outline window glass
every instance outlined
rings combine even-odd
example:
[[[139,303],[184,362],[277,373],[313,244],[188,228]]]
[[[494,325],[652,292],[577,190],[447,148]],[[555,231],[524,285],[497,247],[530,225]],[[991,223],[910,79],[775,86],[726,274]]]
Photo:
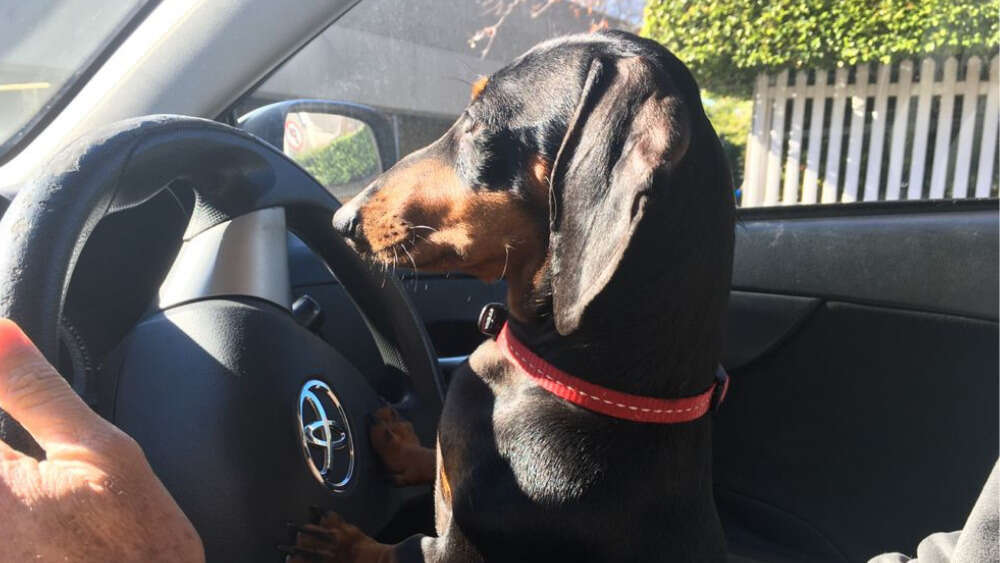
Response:
[[[31,0],[4,2],[0,7],[0,156],[16,142],[100,52],[116,33],[144,3],[137,0]]]
[[[566,34],[584,32],[603,26],[638,31],[643,2],[606,2],[615,15],[570,2],[501,2],[416,0],[404,2],[393,0],[364,0],[287,62],[258,89],[238,112],[266,103],[297,98],[316,98],[360,103],[375,107],[391,118],[402,156],[435,140],[452,124],[469,100],[470,86],[477,78],[493,72],[540,41]],[[341,186],[335,194],[342,199],[354,194]]]
[[[409,0],[364,0],[276,72],[245,103],[244,109],[272,101],[306,97],[357,102],[373,106],[391,117],[402,155],[437,139],[467,103],[470,83],[502,66],[543,39],[606,27],[630,30],[662,42],[690,67],[699,83],[706,112],[718,132],[731,163],[737,200],[745,207],[930,199],[997,197],[999,168],[996,164],[1000,85],[997,67],[998,21],[994,2],[987,0],[932,0],[919,4],[887,3],[720,0],[681,2],[670,0]]]
[[[336,197],[345,201],[368,185],[382,168],[374,134],[368,125],[361,121],[348,117],[334,114],[304,111],[290,113],[286,116],[282,150],[297,162]]]

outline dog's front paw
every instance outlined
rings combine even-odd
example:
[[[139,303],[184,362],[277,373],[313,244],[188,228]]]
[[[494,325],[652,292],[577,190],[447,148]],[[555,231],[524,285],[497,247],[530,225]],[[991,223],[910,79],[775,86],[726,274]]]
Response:
[[[421,446],[412,424],[403,418],[389,405],[375,411],[370,432],[370,438],[372,446],[388,472],[390,480],[397,486],[428,484],[434,481],[435,463],[435,455],[433,450]]]
[[[295,546],[279,546],[280,550],[287,555],[286,563],[315,563],[319,562],[356,563],[385,563],[391,560],[391,547],[377,542],[355,526],[346,522],[336,512],[328,512],[315,519],[315,523],[292,526],[296,533]]]

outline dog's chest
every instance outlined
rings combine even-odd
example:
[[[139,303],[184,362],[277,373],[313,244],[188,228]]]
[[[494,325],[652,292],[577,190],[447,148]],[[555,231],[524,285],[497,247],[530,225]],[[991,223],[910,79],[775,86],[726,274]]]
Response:
[[[497,560],[536,560],[526,554],[559,553],[558,559],[589,560],[651,560],[649,555],[663,553],[665,543],[675,546],[694,541],[712,546],[718,542],[709,489],[700,491],[679,475],[688,471],[681,467],[694,453],[662,436],[663,428],[613,420],[567,403],[535,385],[529,377],[514,370],[492,341],[487,341],[453,377],[439,427],[440,462],[451,489],[449,515],[482,552]],[[652,528],[645,524],[648,517],[661,524]],[[708,518],[710,526],[697,522]]]
[[[607,430],[604,420],[566,404],[539,387],[528,377],[518,371],[506,360],[493,341],[487,341],[471,356],[468,366],[456,373],[449,391],[440,425],[440,446],[445,469],[454,487],[462,488],[458,481],[470,478],[468,492],[477,495],[488,495],[504,486],[497,486],[501,480],[532,502],[548,505],[568,502],[585,495],[607,467],[601,458]],[[479,481],[491,483],[490,490],[482,490]]]

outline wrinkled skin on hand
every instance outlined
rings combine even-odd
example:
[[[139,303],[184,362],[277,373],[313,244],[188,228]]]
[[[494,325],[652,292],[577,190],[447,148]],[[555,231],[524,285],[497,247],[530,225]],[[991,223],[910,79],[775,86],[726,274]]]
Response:
[[[0,318],[0,406],[27,429],[47,453],[43,462],[24,455],[0,441],[0,512],[3,522],[0,534],[0,561],[204,561],[203,547],[195,529],[154,474],[137,442],[90,410],[14,323]]]

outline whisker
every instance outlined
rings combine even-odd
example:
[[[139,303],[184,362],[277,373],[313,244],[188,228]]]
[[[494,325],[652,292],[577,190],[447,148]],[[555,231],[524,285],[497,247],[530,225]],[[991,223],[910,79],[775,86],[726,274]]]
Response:
[[[508,266],[509,260],[510,245],[505,243],[504,245],[505,251],[505,262],[500,276],[497,281],[504,279],[506,272]]]
[[[418,274],[418,270],[414,259],[412,255],[405,247],[405,245],[401,245],[400,247],[410,260],[413,266],[414,278],[414,289],[418,288],[417,287]]]
[[[413,225],[408,228],[413,229],[427,229],[436,232],[439,230],[435,228],[430,226],[422,225]]]
[[[455,76],[444,76],[445,79],[460,82],[467,85],[471,87],[473,83],[463,78]]]

